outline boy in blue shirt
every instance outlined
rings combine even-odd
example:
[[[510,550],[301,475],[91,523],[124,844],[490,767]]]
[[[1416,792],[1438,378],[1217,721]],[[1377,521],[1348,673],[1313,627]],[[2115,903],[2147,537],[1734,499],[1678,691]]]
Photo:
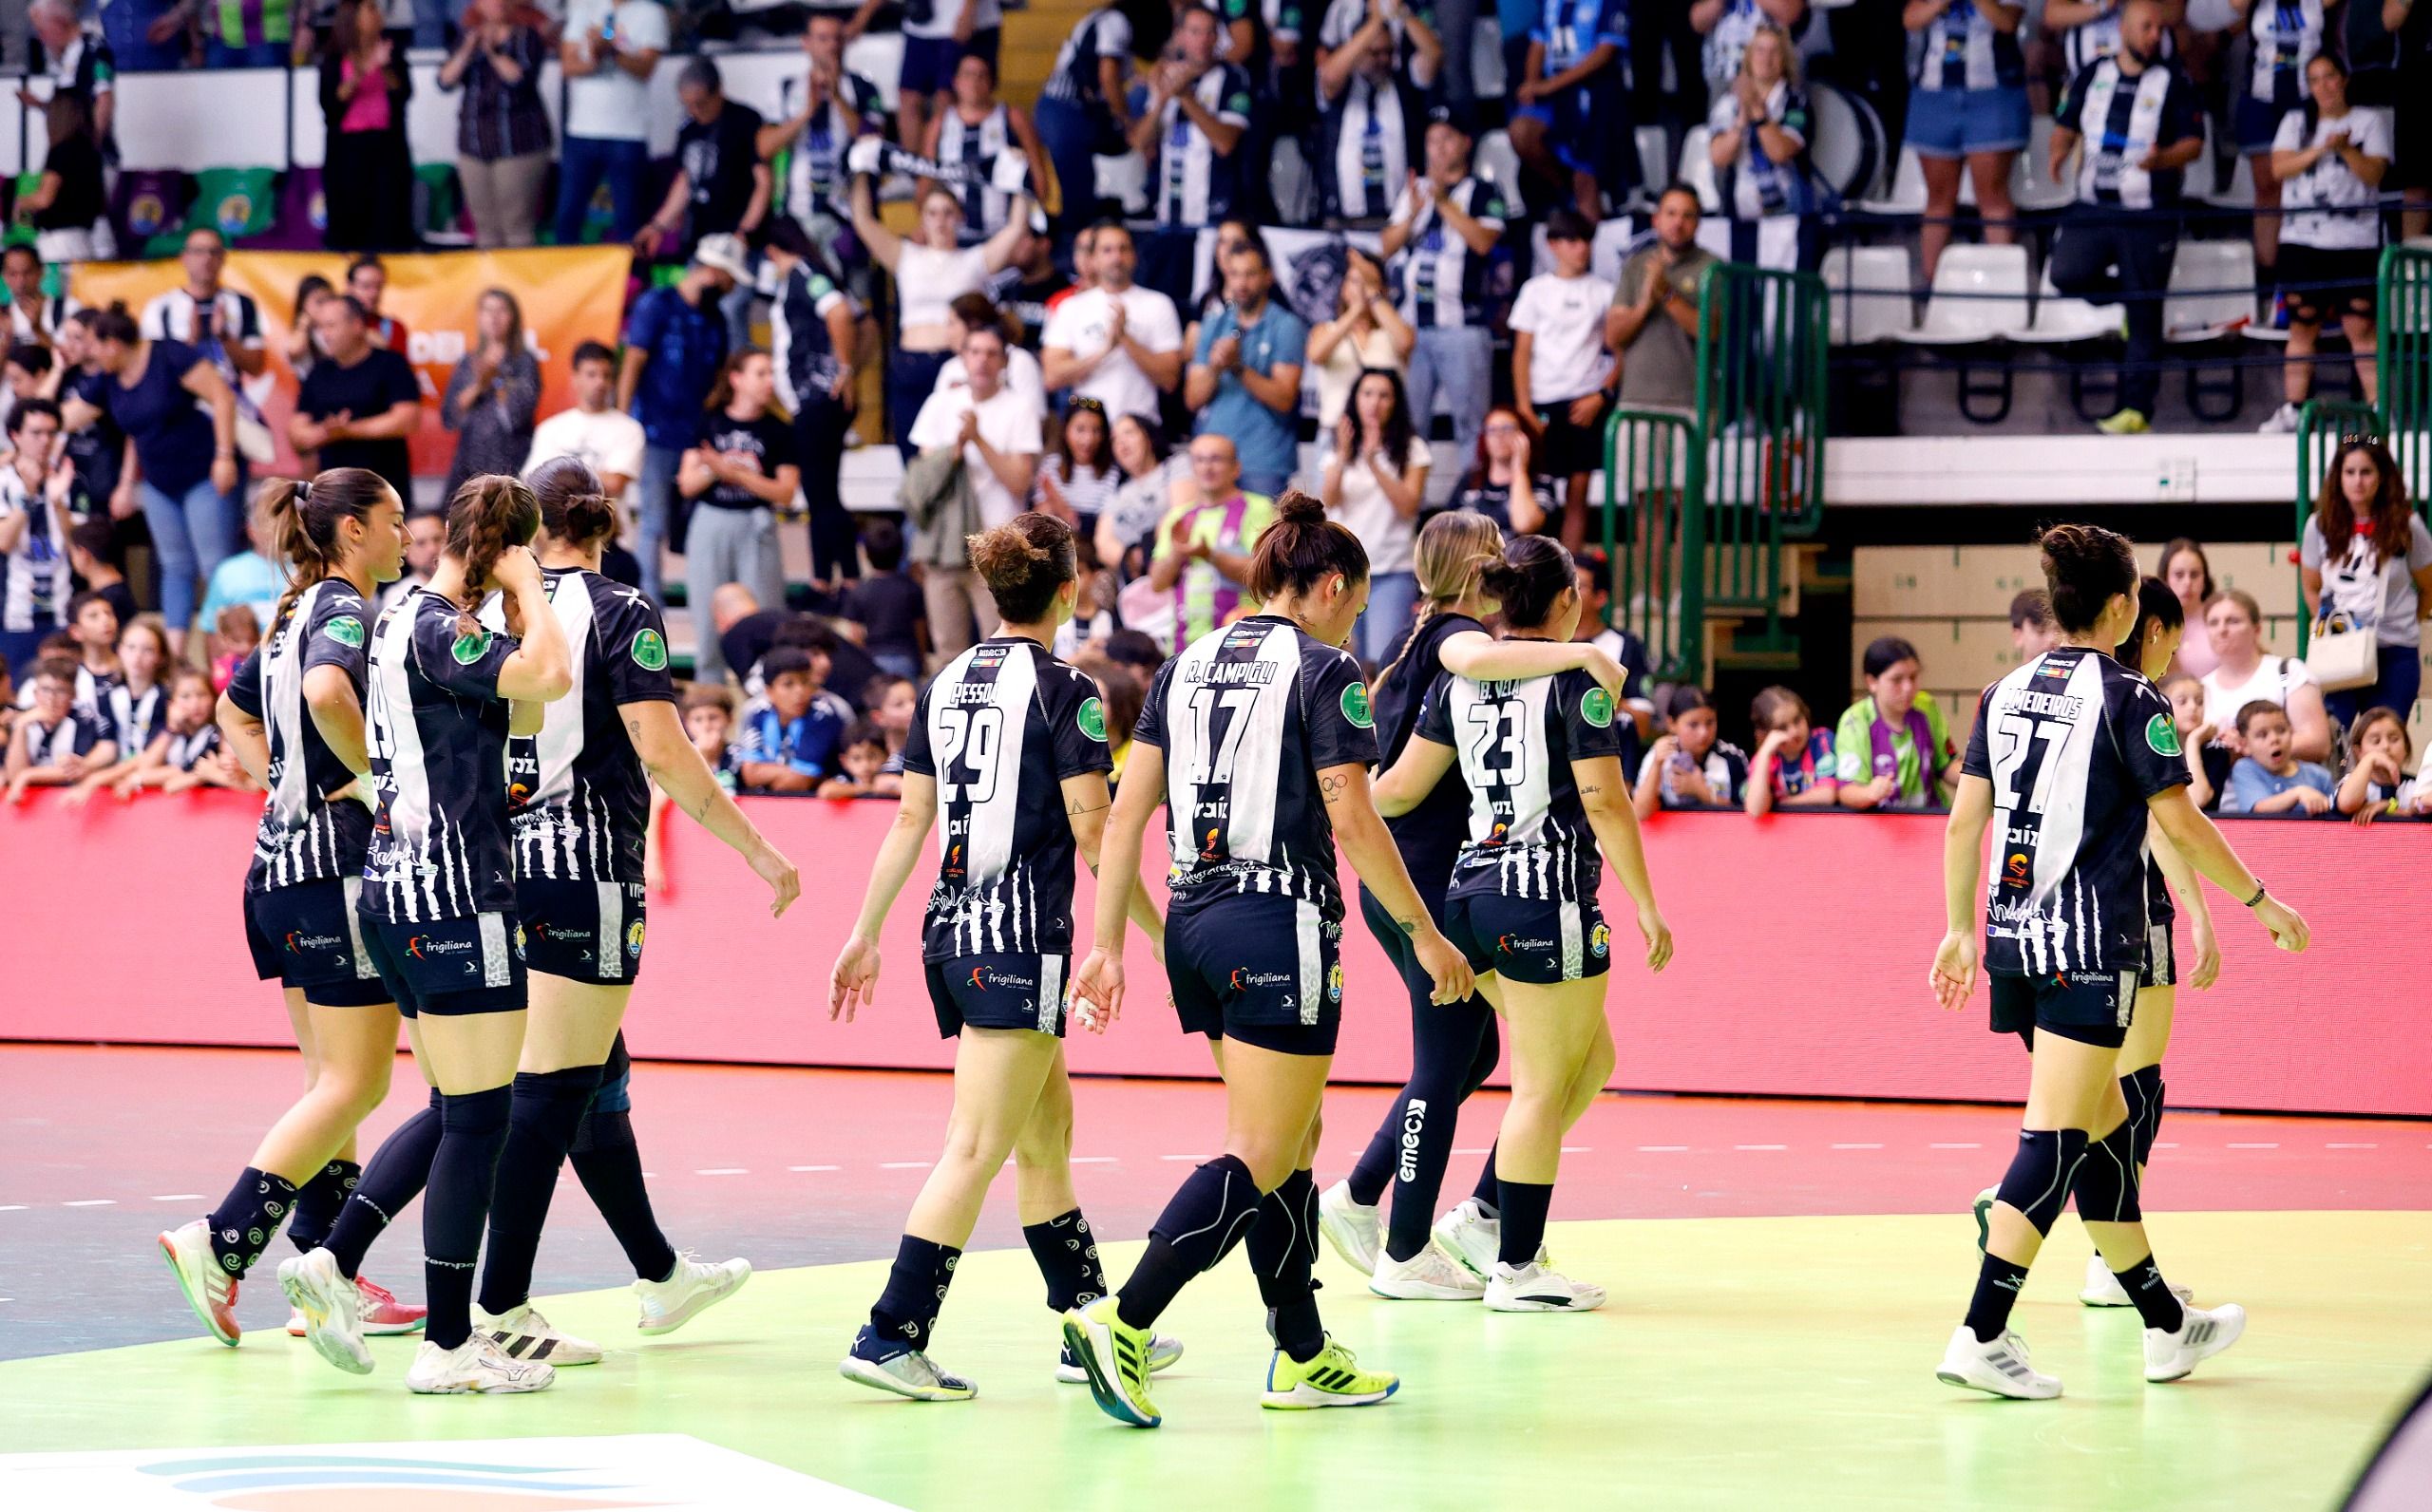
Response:
[[[2331,807],[2335,786],[2329,772],[2319,765],[2297,761],[2291,752],[2292,729],[2284,709],[2267,700],[2254,700],[2240,708],[2235,724],[2247,752],[2233,766],[2220,807],[2223,814],[2268,815],[2301,811],[2308,816],[2319,815]]]
[[[749,790],[809,793],[836,768],[836,754],[850,717],[837,712],[842,701],[823,698],[808,652],[793,647],[777,647],[761,660],[765,700],[746,711],[740,747],[742,785]]]

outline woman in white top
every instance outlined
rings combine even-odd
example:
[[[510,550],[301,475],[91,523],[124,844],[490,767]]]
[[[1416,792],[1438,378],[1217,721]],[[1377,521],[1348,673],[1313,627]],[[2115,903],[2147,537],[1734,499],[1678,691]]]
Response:
[[[2205,552],[2199,543],[2189,538],[2175,538],[2164,546],[2156,572],[2180,601],[2184,622],[2183,634],[2173,664],[2176,670],[2199,680],[2213,671],[2219,661],[2212,647],[2205,612],[2215,591]]]
[[[950,322],[950,306],[959,295],[979,292],[989,276],[1011,265],[1018,241],[1026,235],[1031,205],[1026,195],[1016,195],[1004,227],[981,245],[966,248],[960,245],[964,217],[960,201],[943,186],[932,186],[920,198],[915,236],[906,239],[884,225],[876,211],[869,174],[854,175],[850,204],[855,231],[874,261],[890,272],[898,311],[898,333],[885,376],[889,420],[906,462],[914,454],[908,437],[913,420],[935,389],[940,370],[953,353],[957,333]]]
[[[2303,532],[2300,552],[2302,591],[2308,614],[2317,626],[2336,615],[2342,628],[2375,632],[2378,666],[2374,684],[2324,694],[2327,710],[2345,728],[2366,708],[2388,707],[2406,718],[2421,690],[2421,619],[2432,610],[2432,532],[2411,507],[2395,459],[2383,442],[2360,438],[2344,444],[2327,471]]]
[[[1799,234],[1814,207],[1806,157],[1811,113],[1787,32],[1769,21],[1753,28],[1739,52],[1738,72],[1719,89],[1709,118],[1709,152],[1732,231],[1731,260],[1792,272],[1810,263]]]
[[[1100,564],[1113,573],[1118,585],[1146,572],[1145,549],[1174,501],[1176,483],[1187,475],[1187,462],[1180,454],[1170,454],[1161,430],[1152,418],[1133,414],[1115,415],[1110,427],[1112,455],[1121,474],[1111,501],[1099,514],[1093,536]]]
[[[1348,405],[1334,427],[1335,444],[1325,461],[1320,494],[1328,515],[1356,534],[1370,562],[1370,598],[1356,631],[1357,653],[1372,669],[1387,661],[1412,619],[1419,592],[1414,567],[1416,525],[1433,457],[1424,440],[1416,435],[1401,378],[1394,369],[1374,369],[1359,372]]]
[[[2321,689],[2301,659],[2268,654],[2260,640],[2261,614],[2254,597],[2240,589],[2227,589],[2214,597],[2206,610],[2207,628],[2218,664],[2201,679],[2204,690],[2204,725],[2195,731],[2194,746],[2216,743],[2237,747],[2236,715],[2247,703],[2259,700],[2275,703],[2287,711],[2292,730],[2292,753],[2301,761],[2326,762],[2331,747],[2330,727]]]
[[[1113,502],[1118,488],[1127,479],[1114,460],[1104,405],[1093,399],[1078,398],[1070,405],[1057,438],[1038,464],[1031,507],[1066,520],[1083,539],[1093,540],[1099,516]]]
[[[1382,369],[1402,377],[1416,335],[1387,295],[1381,268],[1366,255],[1353,248],[1349,254],[1340,295],[1339,317],[1318,324],[1310,332],[1305,354],[1307,365],[1317,372],[1320,435],[1332,435],[1342,417],[1355,382],[1368,369]]]
[[[2317,338],[2325,318],[2337,318],[2346,329],[2366,404],[2377,398],[2375,299],[2382,224],[2376,198],[2393,155],[2391,123],[2385,111],[2349,106],[2346,69],[2330,52],[2322,52],[2306,66],[2309,103],[2283,117],[2270,155],[2273,173],[2282,185],[2286,216],[2280,227],[2279,281],[2285,294],[2289,327],[2283,406],[2260,427],[2264,433],[2296,431],[2302,406],[2312,390]]]
[[[2281,236],[2282,176],[2277,172],[2273,146],[2283,118],[2305,104],[2311,60],[2324,50],[2326,0],[2228,0],[2228,6],[2250,37],[2247,85],[2235,97],[2232,120],[2239,152],[2252,160],[2255,215],[2253,222],[2256,261],[2268,281],[2278,264]]]

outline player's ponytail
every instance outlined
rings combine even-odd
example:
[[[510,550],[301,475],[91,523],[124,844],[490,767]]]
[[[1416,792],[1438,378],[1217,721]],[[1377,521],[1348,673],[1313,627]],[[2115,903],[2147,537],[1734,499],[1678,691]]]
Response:
[[[288,580],[266,631],[283,620],[298,596],[309,587],[338,571],[346,551],[337,523],[346,517],[367,521],[372,510],[394,494],[381,475],[362,468],[344,467],[326,470],[308,482],[276,479],[266,484],[258,498],[275,556],[283,566]]]
[[[593,470],[578,456],[561,456],[543,463],[530,472],[525,480],[539,506],[542,527],[550,539],[581,551],[614,533],[618,524],[616,508]]]
[[[1276,501],[1277,520],[1259,536],[1253,550],[1249,585],[1253,595],[1263,600],[1307,594],[1330,575],[1340,573],[1350,585],[1367,580],[1370,568],[1367,555],[1357,536],[1341,523],[1326,519],[1324,507],[1317,498],[1300,490],[1289,490]]]
[[[490,586],[490,576],[500,558],[510,548],[529,545],[541,526],[540,507],[531,490],[520,480],[508,475],[492,474],[469,478],[457,491],[448,508],[445,552],[463,563],[468,597],[476,604]],[[460,605],[459,634],[474,634],[480,628],[468,606]]]
[[[1056,591],[1078,576],[1074,530],[1061,520],[1035,511],[1022,513],[1001,526],[965,538],[970,561],[986,585],[1006,623],[1034,626],[1047,617]]]
[[[1575,568],[1569,553],[1557,541],[1540,535],[1519,536],[1507,544],[1500,559],[1486,565],[1480,573],[1480,589],[1500,605],[1506,624],[1514,630],[1534,630],[1546,625],[1563,593],[1575,587]]]
[[[2101,527],[2083,524],[2059,524],[2046,529],[2041,537],[2042,561],[2056,620],[2064,632],[2081,633],[2093,628],[2113,597],[2137,595],[2139,573],[2132,546],[2125,537]]]

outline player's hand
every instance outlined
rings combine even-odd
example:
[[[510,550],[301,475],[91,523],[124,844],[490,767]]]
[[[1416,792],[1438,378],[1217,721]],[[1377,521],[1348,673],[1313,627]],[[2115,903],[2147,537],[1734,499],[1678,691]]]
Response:
[[[1073,976],[1070,992],[1074,1011],[1090,1032],[1103,1034],[1118,1017],[1125,992],[1124,964],[1119,956],[1094,947]]]
[[[1603,690],[1618,703],[1624,698],[1628,674],[1610,654],[1590,646],[1584,668]]]
[[[875,942],[856,936],[849,938],[840,954],[831,973],[830,1018],[852,1022],[858,1007],[874,1004],[874,992],[881,966],[881,950]]]
[[[1473,974],[1464,955],[1432,924],[1426,924],[1414,940],[1418,962],[1435,985],[1430,1000],[1438,1005],[1455,1003],[1471,995],[1473,989]]]
[[[2292,953],[2303,953],[2309,945],[2309,930],[2303,917],[2268,894],[2252,911],[2270,932],[2279,949]]]
[[[1977,973],[1979,946],[1972,931],[1953,931],[1947,934],[1936,953],[1929,973],[1929,985],[1945,1011],[1959,1008],[1967,998]]]
[[[1652,902],[1639,906],[1637,913],[1638,926],[1647,945],[1646,964],[1650,972],[1661,973],[1673,957],[1674,938],[1669,926]]]
[[[2209,917],[2199,917],[2193,921],[2192,930],[2195,956],[2193,970],[2189,976],[2189,985],[2196,991],[2207,991],[2216,982],[2221,967],[2221,956],[2215,935]]]
[[[779,918],[801,895],[799,869],[776,849],[764,844],[748,859],[755,875],[771,887],[770,914],[772,918]],[[876,952],[872,949],[873,976],[875,973]]]
[[[528,589],[537,590],[543,581],[537,559],[528,547],[519,545],[506,548],[496,559],[490,574],[492,583],[507,595],[519,594]]]

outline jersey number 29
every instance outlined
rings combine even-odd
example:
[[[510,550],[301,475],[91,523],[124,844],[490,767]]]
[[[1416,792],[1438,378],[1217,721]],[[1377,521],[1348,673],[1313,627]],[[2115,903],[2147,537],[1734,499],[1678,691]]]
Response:
[[[940,800],[946,803],[985,803],[993,797],[998,779],[997,759],[1003,724],[1002,710],[991,705],[970,709],[948,708],[937,711],[940,749],[938,765]],[[974,775],[959,786],[951,776],[958,759]]]

